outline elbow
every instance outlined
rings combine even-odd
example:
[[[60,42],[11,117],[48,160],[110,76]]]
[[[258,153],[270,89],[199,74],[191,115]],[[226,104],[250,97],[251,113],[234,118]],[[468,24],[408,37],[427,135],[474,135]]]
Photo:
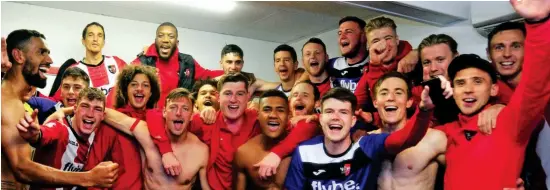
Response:
[[[17,181],[23,183],[28,184],[32,183],[32,181],[27,173],[28,173],[28,168],[29,164],[24,164],[20,163],[18,164],[12,165],[13,172],[15,177]]]

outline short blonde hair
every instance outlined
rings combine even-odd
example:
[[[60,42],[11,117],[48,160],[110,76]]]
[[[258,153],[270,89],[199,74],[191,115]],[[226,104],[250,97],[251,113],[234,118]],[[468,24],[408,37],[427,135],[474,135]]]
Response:
[[[365,28],[365,30],[367,34],[372,31],[376,29],[380,29],[382,28],[389,27],[393,29],[394,33],[396,33],[396,29],[397,27],[395,23],[392,19],[385,17],[381,16],[383,17],[380,17],[369,20]]]

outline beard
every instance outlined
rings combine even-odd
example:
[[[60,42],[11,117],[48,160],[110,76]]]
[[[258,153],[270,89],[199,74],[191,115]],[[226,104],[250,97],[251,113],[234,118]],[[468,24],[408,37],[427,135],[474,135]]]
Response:
[[[24,67],[23,70],[23,75],[25,80],[30,86],[34,86],[38,88],[42,88],[46,87],[47,81],[47,77],[46,79],[42,79],[40,75],[40,71],[37,71],[37,73],[32,73],[33,69],[34,70],[36,69],[32,67],[32,63],[28,62],[26,62]]]
[[[166,57],[161,56],[160,50],[160,46],[159,45],[155,43],[156,51],[157,51],[157,55],[159,55],[159,58],[163,60],[169,60],[172,55],[174,54],[176,47],[174,46],[172,46],[171,50],[168,56]]]
[[[358,54],[360,50],[360,46],[359,44],[361,43],[358,44],[350,51],[344,54],[342,54],[343,57],[348,58],[352,58],[358,55]]]

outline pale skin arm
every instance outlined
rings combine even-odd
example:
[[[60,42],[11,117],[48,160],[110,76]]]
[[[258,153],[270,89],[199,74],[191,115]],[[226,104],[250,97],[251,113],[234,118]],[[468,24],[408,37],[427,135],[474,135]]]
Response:
[[[107,165],[103,164],[101,167],[97,167],[90,171],[86,172],[66,172],[47,166],[34,162],[30,159],[31,155],[30,147],[26,141],[20,137],[19,133],[15,126],[16,126],[18,122],[17,118],[23,117],[24,112],[19,113],[6,111],[2,113],[1,139],[3,152],[9,163],[17,179],[23,183],[36,184],[69,185],[76,185],[89,187],[96,186],[110,187],[116,179],[118,171],[118,164],[111,163]]]
[[[199,177],[202,189],[205,190],[209,190],[211,189],[209,185],[206,173],[206,169],[207,167],[209,154],[208,149],[209,148],[205,146],[204,156],[202,160],[203,160],[202,166],[199,171]]]
[[[442,131],[431,129],[426,135],[422,141],[416,146],[419,151],[417,157],[413,163],[419,164],[415,167],[425,168],[432,160],[436,160],[441,164],[445,165],[445,157],[444,155],[446,151],[447,141],[446,135]]]

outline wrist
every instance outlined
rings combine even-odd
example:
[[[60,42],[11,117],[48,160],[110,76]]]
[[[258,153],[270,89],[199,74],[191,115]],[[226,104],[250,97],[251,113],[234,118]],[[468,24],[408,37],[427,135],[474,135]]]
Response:
[[[529,24],[534,24],[543,23],[550,19],[550,14],[546,16],[547,17],[536,19],[538,18],[532,19],[525,19],[525,22]]]

